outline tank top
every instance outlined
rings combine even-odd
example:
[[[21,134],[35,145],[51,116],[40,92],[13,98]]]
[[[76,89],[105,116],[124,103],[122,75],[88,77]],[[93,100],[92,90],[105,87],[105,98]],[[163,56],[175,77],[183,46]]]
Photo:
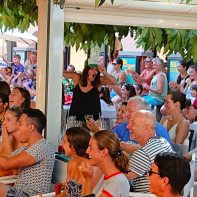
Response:
[[[83,121],[84,119],[84,115],[93,115],[94,120],[98,120],[99,119],[99,115],[101,112],[100,101],[99,97],[99,93],[98,88],[94,87],[87,92],[83,92],[80,88],[78,83],[74,88],[73,93],[73,97],[70,109],[69,116],[76,116],[76,119],[79,120]]]
[[[177,84],[180,84],[183,79],[187,80],[185,79],[189,78],[189,76],[188,74],[185,78],[181,77],[181,73],[180,76],[179,74],[177,80]],[[186,84],[185,82],[184,87],[185,89]]]
[[[168,89],[168,85],[167,78],[165,73],[160,73],[156,75],[155,75],[151,81],[151,85],[150,85],[153,89],[157,89],[157,80],[160,75],[163,75],[164,77],[164,81],[163,92],[160,94],[155,93],[151,91],[149,91],[149,94],[153,97],[154,97],[158,100],[162,102],[164,102],[165,97],[166,99]]]
[[[169,134],[171,140],[174,141],[176,137],[176,132],[178,124],[177,122],[176,124],[175,124],[168,130]],[[189,140],[190,139],[186,138],[183,143],[185,145],[189,145]],[[168,122],[167,118],[163,124],[163,126],[167,129]]]

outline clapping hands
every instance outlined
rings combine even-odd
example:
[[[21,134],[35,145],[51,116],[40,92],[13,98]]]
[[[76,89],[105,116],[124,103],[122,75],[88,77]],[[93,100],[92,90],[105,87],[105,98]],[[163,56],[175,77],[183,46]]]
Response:
[[[100,72],[104,75],[108,74],[107,73],[105,66],[99,65],[97,67]]]
[[[81,174],[86,178],[91,178],[93,175],[93,167],[86,162],[84,162],[80,164],[79,167]]]

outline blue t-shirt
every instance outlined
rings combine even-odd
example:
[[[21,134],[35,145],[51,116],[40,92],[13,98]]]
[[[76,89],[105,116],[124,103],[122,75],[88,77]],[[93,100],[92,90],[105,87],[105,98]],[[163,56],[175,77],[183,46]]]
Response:
[[[127,127],[128,123],[126,122],[121,123],[123,124],[118,124],[112,131],[117,134],[118,138],[122,141],[127,142],[127,141],[131,141],[131,139],[130,134],[131,136],[129,129],[127,129]],[[156,124],[155,133],[156,131],[156,136],[165,138],[171,145],[171,140],[169,136],[169,134],[165,127],[163,127],[158,121]]]
[[[16,65],[13,63],[12,62],[11,66],[14,71],[14,75],[16,76],[19,72],[22,72],[23,74],[24,70],[24,66],[22,64]]]
[[[124,123],[118,124],[111,130],[115,133],[116,133],[116,134],[120,140],[125,142],[130,141],[130,132],[128,128],[127,130],[127,127],[128,123],[126,122],[122,122]]]

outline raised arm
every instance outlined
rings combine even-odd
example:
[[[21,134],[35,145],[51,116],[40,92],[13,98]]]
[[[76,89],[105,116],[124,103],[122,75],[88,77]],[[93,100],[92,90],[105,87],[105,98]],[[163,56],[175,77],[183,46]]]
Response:
[[[122,96],[121,87],[117,85],[111,85],[110,87],[116,92],[118,96],[122,98]]]
[[[79,82],[81,74],[80,76],[80,74],[75,72],[63,71],[63,76],[66,78],[72,79],[73,81],[75,87]]]
[[[108,74],[105,67],[103,66],[98,65],[98,67],[99,71],[104,75],[100,77],[100,81],[102,85],[116,85],[117,83],[116,79],[112,76]]]

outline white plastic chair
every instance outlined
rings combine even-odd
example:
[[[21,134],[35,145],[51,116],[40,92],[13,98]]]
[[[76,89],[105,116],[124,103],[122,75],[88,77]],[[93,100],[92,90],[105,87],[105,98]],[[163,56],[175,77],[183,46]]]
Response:
[[[192,197],[194,197],[193,193],[194,181],[195,165],[195,153],[192,154],[192,159],[190,163],[191,178],[190,179],[188,183],[184,186],[183,193],[183,197],[189,197],[187,196]]]

